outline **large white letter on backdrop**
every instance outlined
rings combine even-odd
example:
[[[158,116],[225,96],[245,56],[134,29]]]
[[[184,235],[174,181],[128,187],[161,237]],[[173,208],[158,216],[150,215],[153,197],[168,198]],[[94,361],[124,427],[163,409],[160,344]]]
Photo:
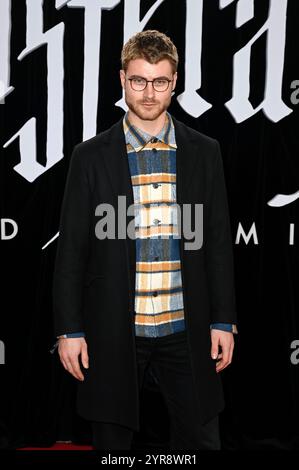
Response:
[[[197,118],[211,108],[212,105],[199,96],[196,90],[200,89],[202,77],[201,63],[202,51],[202,34],[203,12],[203,0],[186,0],[186,15],[185,38],[185,89],[183,93],[178,95],[177,99],[181,107],[191,116]]]
[[[44,33],[43,30],[43,0],[27,0],[26,4],[27,10],[26,47],[18,57],[19,61],[43,45],[47,45],[47,85],[48,89],[47,114],[47,120],[46,167],[37,162],[36,139],[36,117],[30,118],[17,133],[4,144],[4,148],[8,147],[18,136],[20,144],[20,162],[14,168],[18,173],[30,182],[33,182],[36,178],[42,174],[63,158],[63,83],[64,79],[63,56],[63,48],[64,26],[62,22]]]
[[[261,28],[245,46],[234,55],[233,86],[233,96],[225,105],[229,110],[237,123],[243,122],[253,116],[262,109],[268,118],[274,122],[278,122],[292,112],[292,109],[285,105],[282,99],[282,89],[285,53],[286,31],[286,19],[288,0],[270,0],[268,19]],[[252,45],[265,33],[267,33],[266,66],[266,78],[264,100],[255,109],[249,101],[250,91],[250,65]],[[254,15],[254,0],[239,0],[236,12],[236,27],[239,28],[245,23],[252,19]],[[220,0],[220,8],[224,8],[233,2],[233,0]]]
[[[11,25],[11,0],[2,0],[0,3],[0,104],[4,104],[6,96],[14,90],[14,87],[10,86],[10,47]]]
[[[99,89],[100,57],[101,33],[101,22],[102,10],[108,10],[112,9],[119,4],[121,0],[72,0],[67,3],[67,7],[74,8],[84,8],[84,71],[83,96],[83,141],[96,135],[97,131],[97,116]]]

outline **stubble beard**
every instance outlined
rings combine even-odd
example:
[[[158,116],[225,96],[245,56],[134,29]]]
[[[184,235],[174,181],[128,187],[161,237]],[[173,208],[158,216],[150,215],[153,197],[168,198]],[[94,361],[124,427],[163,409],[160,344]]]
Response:
[[[156,101],[144,100],[132,100],[126,97],[125,100],[128,107],[130,111],[134,113],[138,118],[142,120],[153,121],[159,118],[168,108],[170,104],[171,100],[171,95],[168,100],[162,103]],[[155,107],[147,109],[141,103],[155,103]]]

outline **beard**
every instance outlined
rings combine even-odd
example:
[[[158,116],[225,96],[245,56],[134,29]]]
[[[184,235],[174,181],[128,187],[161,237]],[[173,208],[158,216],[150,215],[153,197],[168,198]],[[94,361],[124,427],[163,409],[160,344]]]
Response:
[[[168,108],[171,102],[171,96],[166,100],[162,103],[158,101],[144,100],[132,100],[126,96],[125,99],[127,105],[130,111],[134,113],[139,119],[144,120],[153,121],[159,118],[159,116],[163,114]],[[145,103],[153,103],[154,106],[147,108],[142,105]]]

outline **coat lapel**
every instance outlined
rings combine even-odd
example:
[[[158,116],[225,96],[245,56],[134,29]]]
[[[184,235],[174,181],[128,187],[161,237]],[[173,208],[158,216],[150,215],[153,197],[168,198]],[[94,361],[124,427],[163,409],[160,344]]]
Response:
[[[107,145],[107,149],[104,155],[104,159],[106,168],[109,178],[116,200],[118,195],[125,195],[126,197],[127,207],[134,203],[133,192],[126,148],[125,138],[122,123],[122,118],[105,133],[104,141]]]
[[[186,126],[172,116],[175,129],[175,135],[177,147],[176,158],[176,184],[177,204],[180,205],[189,202],[190,194],[190,189],[192,186],[192,179],[194,175],[194,170],[197,156],[196,153],[196,148],[192,136],[193,135],[186,131]]]
[[[125,196],[126,212],[128,211],[128,207],[134,204],[133,190],[126,148],[125,138],[123,130],[123,118],[122,118],[106,132],[103,140],[106,144],[106,150],[104,156],[105,167],[115,196],[115,203],[117,206],[118,196]],[[136,267],[136,254],[135,239],[127,237],[124,241],[128,264],[128,268],[134,271]],[[128,224],[134,217],[129,215],[126,220]]]

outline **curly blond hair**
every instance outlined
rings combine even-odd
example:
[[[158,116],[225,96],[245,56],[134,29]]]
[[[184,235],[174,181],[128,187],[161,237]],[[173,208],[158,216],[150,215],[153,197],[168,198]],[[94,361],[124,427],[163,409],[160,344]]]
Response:
[[[156,30],[146,30],[137,33],[128,40],[124,45],[121,54],[121,59],[122,69],[126,72],[129,62],[132,60],[140,58],[144,59],[150,63],[155,64],[164,59],[168,59],[172,65],[173,73],[177,72],[178,62],[178,55],[176,47],[168,36]]]

